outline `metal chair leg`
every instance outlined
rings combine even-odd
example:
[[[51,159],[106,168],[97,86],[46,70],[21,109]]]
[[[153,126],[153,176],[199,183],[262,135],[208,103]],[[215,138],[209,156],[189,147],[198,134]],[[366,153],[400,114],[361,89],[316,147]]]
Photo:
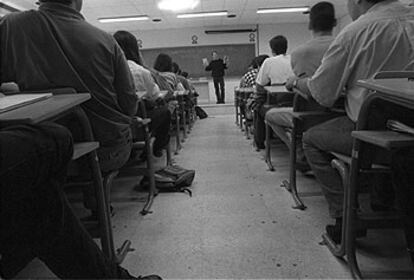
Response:
[[[154,166],[153,149],[154,138],[151,138],[151,141],[146,141],[147,161],[146,159],[147,167],[147,175],[149,179],[149,190],[147,200],[141,212],[142,216],[153,212],[150,210],[157,192],[155,184],[155,170]]]
[[[265,154],[265,161],[267,164],[270,172],[271,171],[275,171],[275,169],[271,161],[271,151],[270,138],[271,128],[266,122],[265,129],[265,138],[266,136],[265,145],[265,149],[266,147]]]

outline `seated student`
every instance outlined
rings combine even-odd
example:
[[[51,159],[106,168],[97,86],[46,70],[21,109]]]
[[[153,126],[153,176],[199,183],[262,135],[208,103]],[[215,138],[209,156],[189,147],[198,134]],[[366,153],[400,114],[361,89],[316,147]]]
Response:
[[[336,24],[334,5],[328,2],[319,2],[310,9],[310,15],[309,28],[312,32],[312,39],[295,49],[291,54],[291,63],[293,71],[296,77],[311,77],[314,73],[321,63],[324,54],[334,39],[332,32]],[[286,128],[293,128],[293,107],[285,107],[283,108],[275,108],[271,109],[266,113],[265,118],[266,121],[275,132],[284,133]],[[297,168],[304,172],[310,169],[304,154],[302,147],[302,142],[298,140],[297,147]]]
[[[252,62],[250,66],[248,71],[244,74],[240,82],[239,88],[248,88],[256,86],[256,80],[259,70],[263,63],[270,56],[266,55],[260,55],[256,57],[255,57]]]
[[[331,157],[329,152],[335,152],[351,156],[353,138],[350,133],[354,130],[362,104],[368,95],[368,91],[355,85],[358,80],[372,78],[378,71],[407,70],[414,71],[414,36],[414,10],[395,0],[348,0],[348,11],[354,22],[344,28],[335,39],[325,54],[321,65],[311,78],[303,78],[293,77],[289,79],[286,86],[290,88],[296,87],[315,99],[320,104],[327,107],[332,107],[338,98],[345,94],[346,104],[346,116],[336,118],[316,126],[307,131],[303,138],[303,144],[306,157],[316,177],[322,184],[322,189],[328,202],[331,217],[336,219],[336,225],[327,225],[326,230],[334,241],[340,242],[343,208],[344,191],[340,176],[331,166]]]
[[[270,56],[267,55],[260,55],[256,57],[255,57],[251,63],[248,72],[244,74],[240,82],[239,88],[252,88],[256,86],[256,80],[259,70],[265,59],[266,59]],[[252,111],[252,107],[251,107],[254,101],[254,96],[252,95],[248,97],[246,104],[241,104],[240,109],[242,114],[246,116],[246,118],[250,120],[254,118],[251,112]]]
[[[78,92],[87,92],[91,93],[91,99],[82,105],[90,121],[95,139],[100,143],[98,154],[101,169],[104,173],[121,168],[129,160],[132,144],[132,137],[130,125],[132,116],[136,114],[138,97],[136,96],[134,83],[126,60],[120,48],[111,35],[87,23],[80,12],[83,0],[40,0],[40,8],[36,10],[8,14],[0,20],[0,83],[7,82],[13,82],[17,83],[21,91],[49,89],[59,87],[72,87]],[[69,127],[76,138],[80,138],[79,123],[65,118],[65,125]],[[96,208],[89,192],[90,188],[85,188],[85,206],[90,209]],[[88,176],[87,171],[83,175]]]
[[[264,117],[267,110],[262,106],[266,99],[266,93],[264,86],[276,84],[284,84],[289,77],[293,75],[290,60],[290,56],[286,54],[288,47],[288,41],[284,36],[278,35],[271,39],[269,43],[272,51],[273,57],[266,59],[260,69],[256,79],[257,93],[255,99],[255,104],[254,106],[257,112],[256,120],[254,126],[254,136],[256,147],[260,149],[264,149],[265,131]]]
[[[161,53],[157,57],[154,63],[154,70],[156,70],[152,72],[154,78],[156,82],[159,86],[161,90],[165,90],[169,91],[169,98],[174,91],[181,90],[185,90],[183,86],[180,82],[175,73],[173,73],[173,63],[172,59],[169,55]]]
[[[185,90],[191,90],[191,87],[189,82],[182,74],[181,70],[179,66],[176,62],[173,62],[172,67],[172,71],[177,77],[179,81],[183,86]]]
[[[134,35],[126,31],[117,31],[114,35],[114,37],[126,56],[130,70],[132,74],[137,92],[138,91],[147,91],[144,96],[145,100],[147,115],[151,120],[150,128],[155,137],[153,154],[158,157],[162,155],[162,150],[169,142],[170,137],[169,133],[171,121],[171,112],[164,106],[156,106],[156,102],[159,97],[159,93],[160,91],[158,85],[155,83],[150,71],[144,67],[137,42],[137,41]],[[134,138],[139,138],[139,132],[132,128]]]
[[[154,275],[136,278],[130,275],[127,270],[112,261],[108,260],[74,215],[62,189],[68,164],[71,159],[73,151],[72,137],[69,131],[63,127],[55,124],[44,124],[36,126],[15,126],[0,130],[0,270],[0,278],[12,278],[31,261],[36,257],[43,261],[58,278],[66,279],[162,279],[158,276]]]
[[[130,127],[130,116],[135,115],[137,108],[137,99],[132,77],[122,51],[111,36],[105,32],[87,23],[80,13],[83,0],[40,0],[40,9],[6,15],[0,20],[1,56],[0,62],[1,72],[0,82],[13,82],[17,83],[21,91],[30,90],[37,90],[60,87],[72,87],[78,92],[90,92],[92,99],[83,105],[91,123],[94,136],[101,144],[98,151],[101,169],[105,172],[120,168],[128,160],[132,143]]]

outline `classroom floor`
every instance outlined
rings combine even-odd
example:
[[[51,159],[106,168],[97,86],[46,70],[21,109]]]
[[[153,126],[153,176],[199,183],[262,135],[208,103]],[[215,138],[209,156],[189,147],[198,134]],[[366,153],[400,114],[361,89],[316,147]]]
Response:
[[[118,246],[125,239],[131,240],[134,251],[128,255],[122,265],[137,275],[156,274],[169,279],[252,279],[309,278],[340,279],[352,278],[344,262],[334,257],[325,246],[319,244],[324,227],[329,221],[326,202],[320,194],[303,198],[309,209],[302,211],[292,209],[293,201],[289,193],[279,185],[288,175],[288,151],[282,144],[275,142],[272,155],[276,171],[269,172],[263,158],[263,153],[256,152],[235,123],[233,107],[228,105],[206,107],[209,118],[197,121],[180,154],[174,157],[176,163],[186,168],[196,170],[196,176],[192,187],[193,197],[180,193],[162,193],[156,198],[150,215],[142,216],[138,213],[144,204],[138,200],[143,196],[133,190],[137,179],[133,177],[120,178],[115,183],[112,195],[116,213],[113,219],[114,235]],[[368,237],[359,241],[362,272],[410,269],[410,263],[405,253],[402,232],[395,230],[368,232]],[[35,261],[20,274],[18,278],[44,278],[53,275]],[[321,191],[315,179],[298,175],[298,185],[301,191],[314,193]],[[136,201],[125,202],[127,196],[137,197]]]

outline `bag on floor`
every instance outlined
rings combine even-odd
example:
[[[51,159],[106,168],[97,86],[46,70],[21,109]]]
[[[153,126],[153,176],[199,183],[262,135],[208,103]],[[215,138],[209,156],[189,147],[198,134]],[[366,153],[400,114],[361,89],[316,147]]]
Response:
[[[195,111],[197,116],[201,119],[207,118],[208,116],[208,115],[201,107],[197,106],[195,106]]]
[[[195,170],[188,170],[176,165],[174,166],[168,166],[161,170],[155,172],[155,184],[157,189],[161,192],[183,192],[187,193],[192,197],[192,193],[189,188],[194,180],[195,174]],[[148,178],[144,178],[141,184],[148,187]]]

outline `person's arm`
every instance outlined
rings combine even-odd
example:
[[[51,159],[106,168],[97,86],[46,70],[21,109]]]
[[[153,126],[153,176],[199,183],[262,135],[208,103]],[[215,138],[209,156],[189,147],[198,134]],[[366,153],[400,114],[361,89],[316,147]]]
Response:
[[[212,61],[206,66],[205,71],[211,71],[212,69],[212,65],[213,61]]]
[[[119,105],[123,113],[130,116],[134,116],[136,114],[138,106],[138,97],[136,94],[135,88],[134,81],[128,66],[127,61],[124,56],[120,48],[117,44],[114,44],[115,48],[114,53],[115,77],[114,81],[114,85],[116,92]]]
[[[152,101],[154,101],[158,98],[160,90],[158,86],[155,82],[150,72],[151,71],[144,71],[143,74],[144,87],[145,87],[147,92],[145,95],[146,98]]]
[[[227,56],[225,56],[223,61],[224,69],[228,69],[229,64],[229,60]]]

